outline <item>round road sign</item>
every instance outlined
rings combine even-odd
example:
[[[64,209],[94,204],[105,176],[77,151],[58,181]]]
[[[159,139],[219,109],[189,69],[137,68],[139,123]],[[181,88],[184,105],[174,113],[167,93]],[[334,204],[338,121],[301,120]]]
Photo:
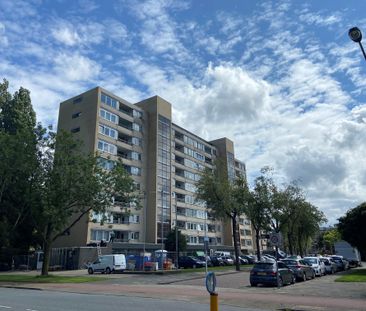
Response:
[[[208,272],[206,276],[206,282],[205,280],[206,286],[207,291],[211,294],[215,293],[216,283],[216,278],[214,272]]]

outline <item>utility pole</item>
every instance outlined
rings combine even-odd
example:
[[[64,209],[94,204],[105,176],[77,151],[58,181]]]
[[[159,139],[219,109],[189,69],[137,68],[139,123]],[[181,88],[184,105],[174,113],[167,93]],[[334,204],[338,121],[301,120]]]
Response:
[[[164,270],[163,263],[164,265],[164,260],[163,256],[164,252],[164,240],[163,242],[164,234],[164,215],[163,198],[163,187],[162,185],[161,194],[161,209],[162,207],[161,214],[161,267],[162,271]]]
[[[176,241],[175,245],[176,251],[176,266],[178,270],[179,268],[179,262],[178,264],[179,257],[179,253],[178,240],[178,236],[177,219],[177,203],[175,203],[175,237]]]

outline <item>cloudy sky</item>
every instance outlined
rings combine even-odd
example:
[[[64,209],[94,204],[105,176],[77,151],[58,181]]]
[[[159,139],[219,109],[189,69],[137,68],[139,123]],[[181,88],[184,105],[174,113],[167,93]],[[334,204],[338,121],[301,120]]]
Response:
[[[323,210],[331,225],[349,209],[365,200],[366,170],[366,96],[366,64],[357,45],[348,39],[348,28],[357,26],[366,32],[366,1],[315,1],[277,1],[207,0],[193,1],[155,0],[151,1],[35,0],[0,0],[0,77],[10,81],[12,92],[21,86],[30,89],[38,120],[45,125],[57,123],[59,102],[98,85],[133,103],[154,95],[159,95],[172,103],[175,123],[209,140],[225,136],[235,141],[236,156],[247,164],[248,175],[252,180],[263,166],[268,165],[274,168],[279,183],[299,180],[306,193],[308,200]]]

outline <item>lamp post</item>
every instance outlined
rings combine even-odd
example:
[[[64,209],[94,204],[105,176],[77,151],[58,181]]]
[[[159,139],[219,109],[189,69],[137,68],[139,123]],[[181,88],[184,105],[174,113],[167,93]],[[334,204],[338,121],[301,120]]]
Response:
[[[162,272],[164,269],[163,265],[164,261],[163,255],[164,247],[164,240],[163,242],[164,234],[164,215],[163,192],[163,188],[162,186],[161,195],[161,209],[162,207],[161,214],[161,266]]]
[[[177,269],[179,269],[179,265],[178,261],[179,259],[179,255],[178,251],[179,253],[178,242],[178,236],[177,219],[177,201],[175,204],[176,209],[175,207],[175,236],[176,244],[175,242],[176,254],[176,265]]]
[[[360,29],[358,27],[354,27],[349,30],[348,34],[351,40],[359,44],[360,47],[363,55],[366,61],[366,55],[365,51],[361,42],[362,38],[362,34]]]

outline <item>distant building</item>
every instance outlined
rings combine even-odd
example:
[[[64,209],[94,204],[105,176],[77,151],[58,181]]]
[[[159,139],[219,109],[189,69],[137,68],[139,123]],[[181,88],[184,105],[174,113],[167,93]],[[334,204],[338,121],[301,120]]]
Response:
[[[69,233],[56,241],[55,246],[83,246],[87,244],[113,240],[113,249],[159,249],[162,241],[171,228],[177,226],[186,237],[189,250],[203,250],[204,236],[207,236],[210,249],[233,250],[231,223],[215,220],[205,206],[195,201],[195,183],[199,180],[200,172],[206,167],[211,168],[215,159],[220,158],[227,164],[226,168],[229,179],[241,175],[246,176],[245,164],[235,158],[234,143],[225,137],[208,142],[172,122],[172,107],[170,103],[157,96],[132,104],[104,89],[97,87],[60,103],[58,128],[74,133],[75,137],[82,141],[85,152],[99,152],[99,163],[107,170],[113,168],[113,162],[118,158],[122,158],[125,168],[132,176],[138,189],[144,194],[141,210],[131,206],[129,215],[121,211],[118,197],[108,213],[108,221],[102,225],[100,221],[103,216],[93,213],[85,216]],[[251,223],[243,214],[239,221],[239,228],[241,248],[243,252],[252,253],[254,247]]]

